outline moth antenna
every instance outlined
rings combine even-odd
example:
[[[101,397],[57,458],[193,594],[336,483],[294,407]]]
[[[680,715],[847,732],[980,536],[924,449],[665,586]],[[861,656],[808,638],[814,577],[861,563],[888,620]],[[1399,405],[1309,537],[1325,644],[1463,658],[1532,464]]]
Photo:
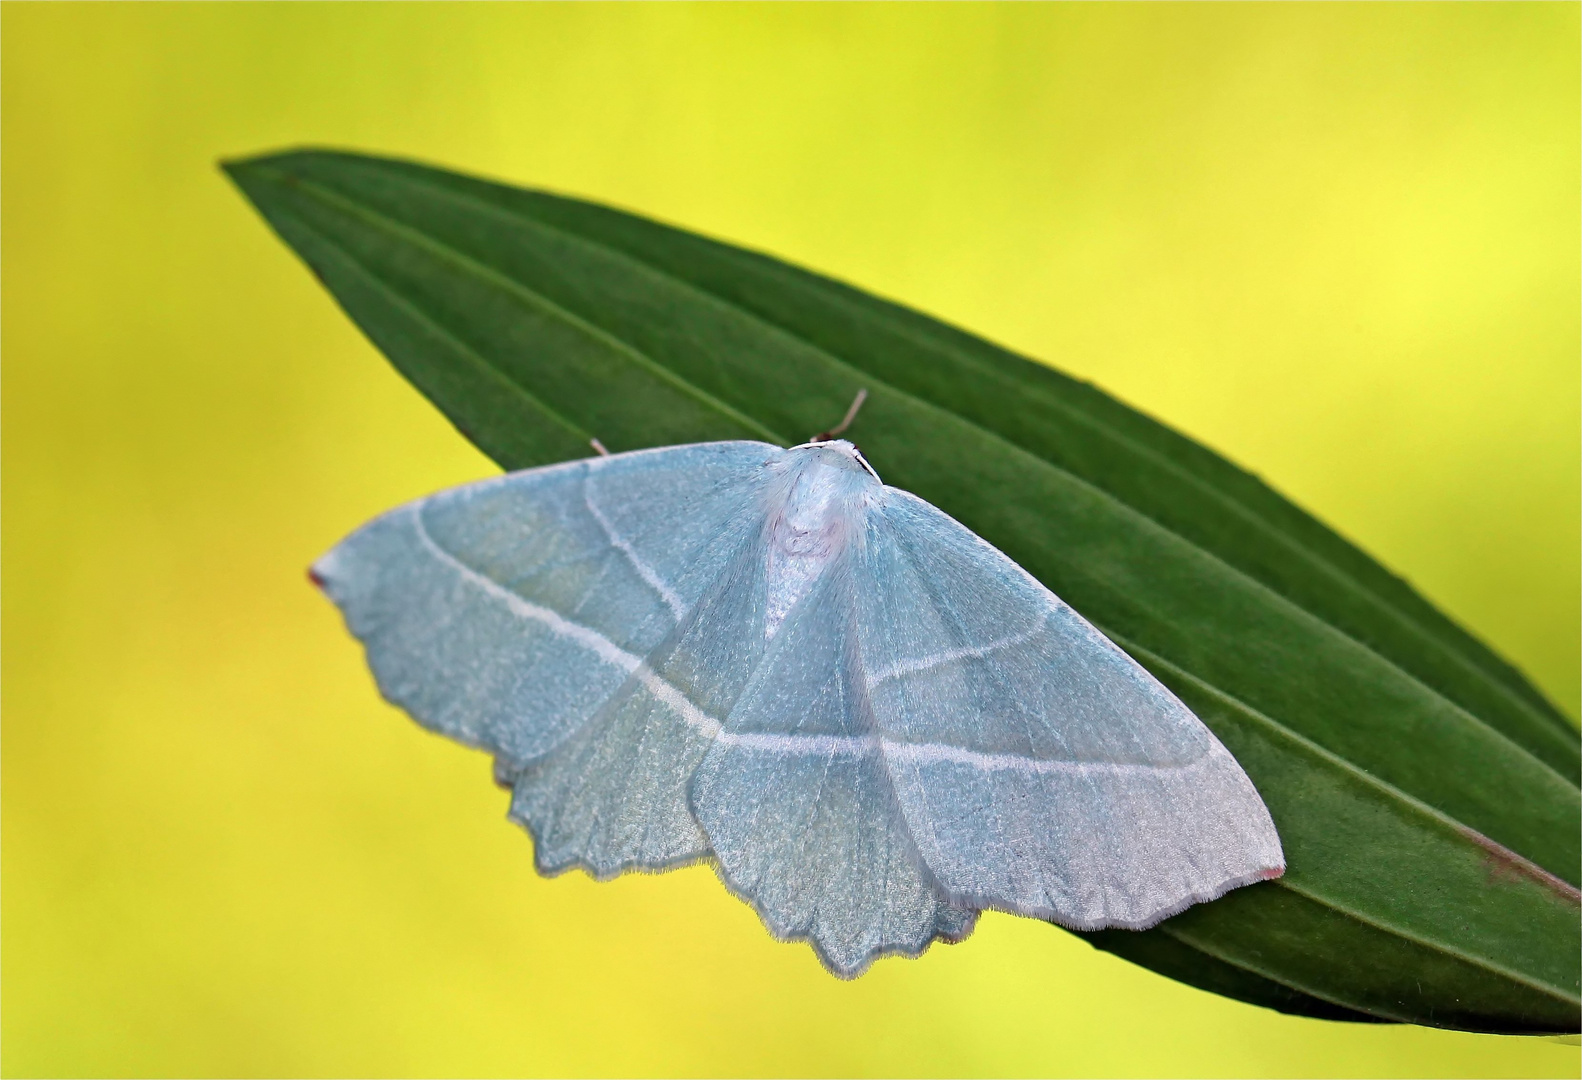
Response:
[[[858,390],[842,421],[832,429],[813,436],[809,442],[822,442],[831,440],[845,431],[852,423],[868,395],[866,388]]]
[[[612,456],[610,450],[609,452],[599,439],[595,438],[590,438],[589,442],[592,447],[600,456],[607,457]]]

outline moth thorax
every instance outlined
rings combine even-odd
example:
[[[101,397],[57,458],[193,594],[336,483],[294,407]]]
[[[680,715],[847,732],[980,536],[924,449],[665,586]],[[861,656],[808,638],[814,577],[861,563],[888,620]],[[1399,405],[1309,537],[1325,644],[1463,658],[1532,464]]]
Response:
[[[796,604],[808,594],[845,545],[859,515],[858,487],[850,470],[814,460],[796,472],[779,504],[769,515],[766,573],[766,638],[772,638]]]

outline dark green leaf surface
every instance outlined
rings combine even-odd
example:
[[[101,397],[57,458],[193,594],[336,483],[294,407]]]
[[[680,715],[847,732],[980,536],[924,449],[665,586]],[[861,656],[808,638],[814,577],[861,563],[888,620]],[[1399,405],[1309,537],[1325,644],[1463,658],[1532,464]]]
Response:
[[[861,386],[871,393],[853,434],[884,479],[935,503],[1005,551],[1151,669],[1218,733],[1258,786],[1282,835],[1288,874],[1189,910],[1149,932],[1087,934],[1095,945],[1202,988],[1294,1013],[1337,1019],[1375,1018],[1492,1031],[1577,1031],[1579,1019],[1579,874],[1582,834],[1578,730],[1513,669],[1371,559],[1243,470],[1098,391],[932,319],[777,261],[603,207],[400,162],[329,152],[294,152],[227,165],[234,180],[392,362],[474,442],[507,469],[587,456],[590,436],[615,450],[743,436],[791,445],[830,425]]]

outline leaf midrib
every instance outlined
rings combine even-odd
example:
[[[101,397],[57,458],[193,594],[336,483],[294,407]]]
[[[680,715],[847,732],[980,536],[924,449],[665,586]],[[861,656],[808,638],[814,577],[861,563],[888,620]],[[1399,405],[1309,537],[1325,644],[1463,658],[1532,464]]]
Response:
[[[502,385],[507,391],[531,403],[532,407],[583,439],[589,434],[520,384],[513,380],[470,345],[402,295],[362,261],[300,217],[287,211],[280,211],[281,216],[289,218],[305,231],[312,234],[346,261],[356,267],[398,307],[451,344],[470,363],[492,381]]]
[[[531,305],[562,320],[605,344],[677,390],[773,442],[788,443],[784,437],[675,373],[623,339],[463,252],[439,243],[414,228],[358,203],[313,181],[292,177],[288,185],[314,194],[330,205],[347,212],[433,253],[484,280],[491,281],[526,300]],[[275,170],[266,170],[283,178],[291,175]]]
[[[427,251],[439,259],[526,300],[532,306],[561,315],[572,324],[604,340],[648,369],[666,374],[668,382],[734,420],[743,415],[611,333],[584,320],[528,287],[458,249],[444,244],[376,210],[361,205],[313,181],[292,177],[289,186],[313,194],[330,204]],[[1104,489],[964,417],[951,413],[951,417],[1034,463],[1084,487],[1217,563],[1225,572],[1251,585],[1281,606],[1362,649],[1398,675],[1569,786],[1569,778],[1516,741],[1356,637],[1284,596],[1273,588]],[[937,405],[854,368],[849,362],[748,312],[749,316],[775,334],[780,334],[821,355],[832,363],[926,409],[943,412]],[[742,310],[677,278],[661,275],[696,294],[702,300],[738,313]],[[756,421],[747,422],[782,446],[788,441]],[[617,251],[611,253],[650,274],[662,273]],[[271,168],[277,177],[289,176]]]

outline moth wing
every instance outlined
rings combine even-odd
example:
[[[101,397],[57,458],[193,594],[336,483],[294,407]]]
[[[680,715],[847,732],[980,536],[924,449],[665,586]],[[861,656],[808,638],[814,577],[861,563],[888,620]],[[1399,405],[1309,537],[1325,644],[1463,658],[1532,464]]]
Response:
[[[1156,679],[1010,559],[941,511],[911,494],[888,488],[871,514],[855,591],[859,642],[866,669],[866,686],[896,798],[926,864],[949,895],[963,903],[1051,919],[1074,929],[1145,928],[1190,905],[1284,870],[1280,843],[1269,814],[1246,774],[1207,728]]]
[[[837,560],[780,625],[696,773],[691,790],[691,809],[707,835],[726,885],[753,905],[776,938],[809,941],[827,968],[846,978],[862,973],[877,955],[919,955],[934,939],[958,940],[970,933],[977,911],[952,904],[929,875],[910,837],[886,777],[858,656],[849,567]]]
[[[593,716],[627,683],[649,652],[673,633],[732,555],[731,534],[753,517],[768,463],[784,452],[762,443],[724,442],[642,451],[518,472],[445,491],[391,511],[357,530],[315,563],[312,574],[343,612],[350,630],[363,644],[382,694],[428,728],[499,755],[503,774],[550,751]]]

